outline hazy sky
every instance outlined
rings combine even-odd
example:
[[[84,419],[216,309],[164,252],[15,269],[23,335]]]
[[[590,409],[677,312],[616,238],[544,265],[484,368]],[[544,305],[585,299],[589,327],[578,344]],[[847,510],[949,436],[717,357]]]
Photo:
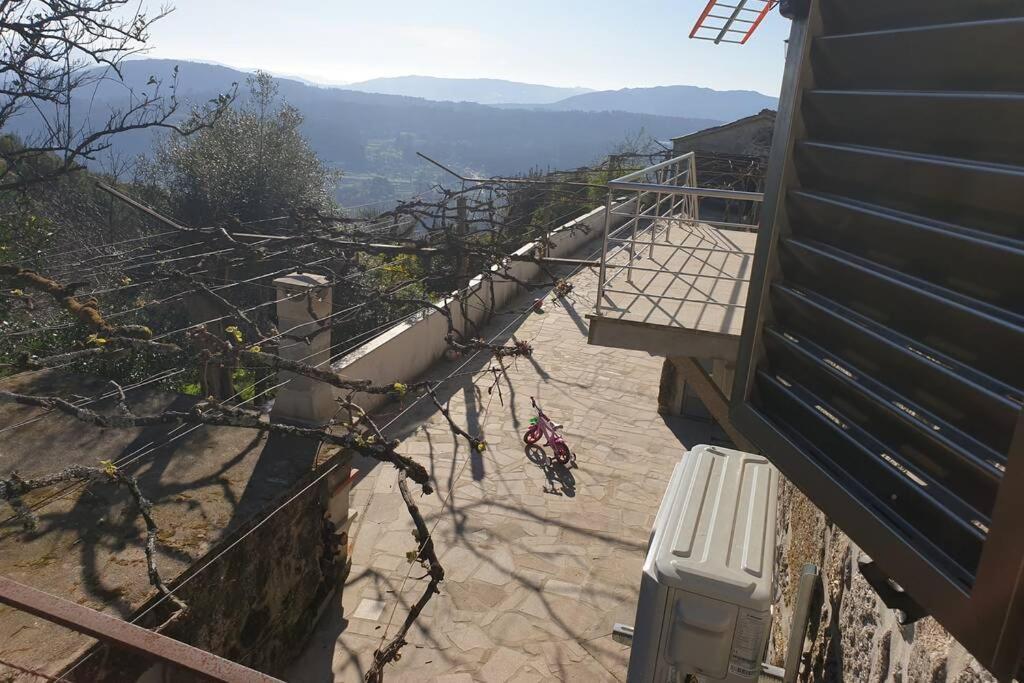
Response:
[[[536,83],[604,89],[676,84],[700,85],[720,89],[752,89],[776,96],[779,91],[789,22],[773,12],[746,46],[722,45],[687,39],[691,27],[705,4],[704,0],[513,0],[440,0],[436,2],[402,0],[170,0],[176,11],[153,27],[150,56],[210,61],[241,68],[258,68],[326,83],[354,82],[376,77],[414,74],[450,77],[490,77]],[[144,0],[152,8],[159,6],[158,0]]]

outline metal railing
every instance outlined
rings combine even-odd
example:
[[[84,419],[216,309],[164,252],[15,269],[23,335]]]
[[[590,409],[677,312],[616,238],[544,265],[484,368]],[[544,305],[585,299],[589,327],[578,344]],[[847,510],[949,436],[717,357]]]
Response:
[[[196,674],[203,680],[220,681],[224,683],[284,683],[278,679],[230,660],[116,617],[64,599],[0,576],[0,603],[140,655],[165,665],[163,674],[175,680],[192,680],[188,673]],[[74,670],[74,666],[58,678],[49,680],[62,680]]]
[[[645,256],[653,257],[655,248],[685,252],[750,256],[748,252],[727,248],[709,237],[703,226],[725,230],[755,231],[758,225],[753,224],[700,219],[700,198],[763,203],[764,193],[715,188],[698,187],[696,154],[691,152],[609,181],[602,254],[600,264],[596,312],[600,314],[606,293],[636,294],[637,290],[612,289],[611,285],[624,272],[628,283],[633,284],[633,272],[662,273],[673,272],[664,268],[647,268],[635,264]],[[683,302],[688,301],[721,306],[742,306],[742,303],[719,303],[709,296],[705,299],[675,297],[662,293],[657,299]],[[613,216],[628,216],[628,220],[612,232]],[[721,273],[715,279],[748,281]],[[625,260],[618,258],[625,253]]]

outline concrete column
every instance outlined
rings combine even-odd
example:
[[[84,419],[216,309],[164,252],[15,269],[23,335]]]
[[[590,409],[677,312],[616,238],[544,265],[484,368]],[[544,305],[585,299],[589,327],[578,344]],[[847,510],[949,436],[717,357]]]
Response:
[[[350,463],[334,470],[327,478],[328,494],[328,506],[325,512],[325,517],[335,538],[336,555],[335,559],[343,565],[342,575],[347,577],[352,554],[352,547],[351,528],[358,514],[356,510],[350,508],[351,498],[351,492],[359,473]]]
[[[712,379],[728,400],[731,396],[735,373],[735,362],[719,359],[715,359],[712,364]]]
[[[332,313],[332,290],[324,276],[294,273],[274,280],[277,291],[278,330],[284,335],[280,341],[280,356],[286,359],[326,368],[331,353],[331,333],[323,330],[317,320],[324,320]],[[324,426],[338,411],[333,388],[325,383],[282,371],[277,381],[288,383],[279,388],[272,415],[273,420],[314,426]],[[349,463],[334,470],[327,478],[328,493],[325,520],[333,536],[337,555],[335,559],[343,564],[342,576],[347,575],[351,548],[350,528],[357,514],[350,507],[350,494],[358,472]]]
[[[659,413],[676,416],[687,414],[686,404],[687,390],[687,383],[683,373],[679,371],[678,365],[679,359],[671,358],[666,358],[663,366],[661,380],[659,388]],[[735,373],[735,362],[718,359],[712,360],[697,360],[701,367],[709,374],[711,379],[722,393],[727,402],[731,395]]]
[[[273,280],[277,290],[278,329],[282,334],[279,343],[279,354],[281,358],[313,365],[326,364],[330,355],[331,331],[322,331],[318,321],[330,315],[332,308],[332,290],[324,276],[294,273]],[[275,421],[321,426],[327,423],[336,412],[333,388],[327,384],[288,372],[280,372],[278,381],[288,383],[278,388],[272,415]]]

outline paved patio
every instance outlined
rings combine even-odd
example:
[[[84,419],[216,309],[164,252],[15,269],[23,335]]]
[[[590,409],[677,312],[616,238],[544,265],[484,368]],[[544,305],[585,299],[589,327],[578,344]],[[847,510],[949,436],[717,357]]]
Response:
[[[545,314],[523,312],[537,293],[526,295],[490,325],[489,335],[502,330],[533,343],[535,356],[508,363],[507,377],[495,384],[487,358],[439,363],[430,377],[455,376],[443,386],[456,420],[483,434],[489,446],[484,453],[469,453],[428,400],[415,405],[388,429],[404,438],[402,452],[415,456],[431,470],[438,495],[418,498],[446,570],[446,580],[411,633],[400,661],[388,668],[387,680],[458,681],[624,680],[630,650],[610,637],[614,622],[633,623],[642,561],[654,517],[672,467],[688,445],[711,441],[718,430],[706,422],[661,417],[656,410],[662,358],[587,345],[587,315],[593,308],[597,275],[585,270],[573,278],[575,301],[547,302]],[[353,505],[360,513],[354,528],[353,566],[339,610],[328,609],[308,647],[285,678],[290,681],[359,681],[382,638],[393,634],[426,584],[421,566],[408,564],[405,554],[415,548],[411,524],[396,487],[394,469],[363,462],[365,475],[353,492]],[[578,469],[551,468],[537,452],[527,450],[521,438],[531,416],[530,396],[536,396],[552,419],[564,424],[564,434],[578,457]],[[386,425],[401,408],[377,414],[379,422]]]

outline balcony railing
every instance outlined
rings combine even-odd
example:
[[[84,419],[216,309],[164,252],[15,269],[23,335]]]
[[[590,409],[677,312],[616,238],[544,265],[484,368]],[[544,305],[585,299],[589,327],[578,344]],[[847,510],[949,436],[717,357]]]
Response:
[[[735,231],[746,233],[756,231],[757,224],[710,219],[714,207],[709,204],[728,202],[763,202],[763,193],[714,188],[701,188],[698,184],[696,155],[691,152],[608,182],[608,205],[600,270],[596,314],[638,319],[663,325],[686,326],[686,321],[703,318],[703,312],[685,309],[716,307],[727,309],[743,307],[746,296],[738,296],[738,285],[748,282],[754,240],[751,235],[738,236]],[[610,230],[617,216],[628,218],[620,227]],[[624,275],[625,283],[617,282]],[[746,214],[756,216],[756,210]]]

